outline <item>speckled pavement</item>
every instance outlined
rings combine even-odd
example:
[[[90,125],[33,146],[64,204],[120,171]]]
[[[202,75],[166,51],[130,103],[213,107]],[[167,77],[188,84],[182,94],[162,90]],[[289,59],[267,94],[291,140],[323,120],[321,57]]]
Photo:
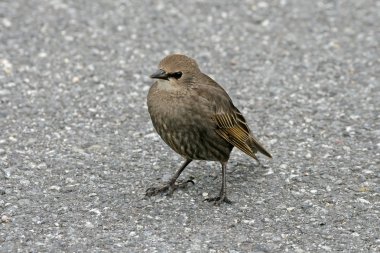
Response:
[[[380,252],[380,246],[380,44],[380,2],[375,0],[319,1],[286,0],[258,1],[247,0],[211,1],[136,1],[2,0],[0,4],[0,252],[297,252]],[[184,53],[196,59],[204,72],[210,75],[228,91],[237,107],[243,112],[253,131],[275,157],[271,161],[261,156],[261,166],[236,149],[231,155],[227,180],[228,194],[234,204],[216,207],[202,200],[219,192],[221,173],[219,164],[211,162],[194,162],[186,169],[181,178],[194,177],[195,184],[174,193],[173,197],[159,196],[144,198],[147,187],[169,179],[181,162],[181,158],[167,147],[154,131],[147,111],[146,96],[152,81],[148,77],[156,68],[160,59],[172,52]]]

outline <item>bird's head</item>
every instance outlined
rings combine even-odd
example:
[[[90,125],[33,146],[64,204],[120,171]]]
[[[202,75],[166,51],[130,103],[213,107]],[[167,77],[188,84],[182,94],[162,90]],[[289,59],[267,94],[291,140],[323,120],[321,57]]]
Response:
[[[172,54],[162,59],[159,65],[159,70],[154,73],[150,77],[154,79],[158,79],[160,82],[167,81],[170,83],[180,85],[186,84],[190,84],[195,75],[200,72],[198,65],[195,60],[191,58],[184,55],[178,54]]]

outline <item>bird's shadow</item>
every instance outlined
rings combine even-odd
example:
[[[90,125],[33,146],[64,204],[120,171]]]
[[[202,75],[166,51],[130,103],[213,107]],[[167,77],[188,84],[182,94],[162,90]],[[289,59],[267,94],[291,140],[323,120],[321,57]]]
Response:
[[[250,162],[234,161],[229,166],[230,169],[227,172],[230,177],[234,177],[234,175],[239,175],[239,177],[252,177],[257,178],[262,176],[266,171],[266,170],[270,167],[258,161],[253,162],[255,163]]]

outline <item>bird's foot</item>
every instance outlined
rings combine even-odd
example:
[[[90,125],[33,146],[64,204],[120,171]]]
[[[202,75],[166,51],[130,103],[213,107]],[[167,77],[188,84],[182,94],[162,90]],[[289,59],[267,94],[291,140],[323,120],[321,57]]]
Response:
[[[171,196],[175,190],[179,189],[183,189],[187,187],[188,183],[192,183],[193,185],[195,184],[193,180],[194,178],[191,177],[190,179],[186,181],[180,180],[177,181],[177,183],[166,183],[160,186],[152,187],[148,188],[145,195],[149,197],[152,196],[156,195],[160,193],[163,194],[165,193],[166,196]]]
[[[203,201],[212,202],[213,202],[215,203],[213,204],[218,206],[223,203],[232,204],[232,201],[229,200],[225,194],[221,194],[221,195],[217,197],[207,198]]]
[[[158,195],[156,194],[167,192],[170,187],[171,186],[167,183],[168,184],[164,184],[160,186],[151,187],[147,189],[145,195],[149,197],[151,196]]]

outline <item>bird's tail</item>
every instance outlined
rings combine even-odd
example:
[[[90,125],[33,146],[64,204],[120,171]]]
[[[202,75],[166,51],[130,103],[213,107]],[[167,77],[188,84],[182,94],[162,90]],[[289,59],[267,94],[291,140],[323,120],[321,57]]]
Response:
[[[260,152],[270,158],[272,158],[272,156],[263,146],[256,138],[251,135],[248,144],[253,150],[256,150]]]

